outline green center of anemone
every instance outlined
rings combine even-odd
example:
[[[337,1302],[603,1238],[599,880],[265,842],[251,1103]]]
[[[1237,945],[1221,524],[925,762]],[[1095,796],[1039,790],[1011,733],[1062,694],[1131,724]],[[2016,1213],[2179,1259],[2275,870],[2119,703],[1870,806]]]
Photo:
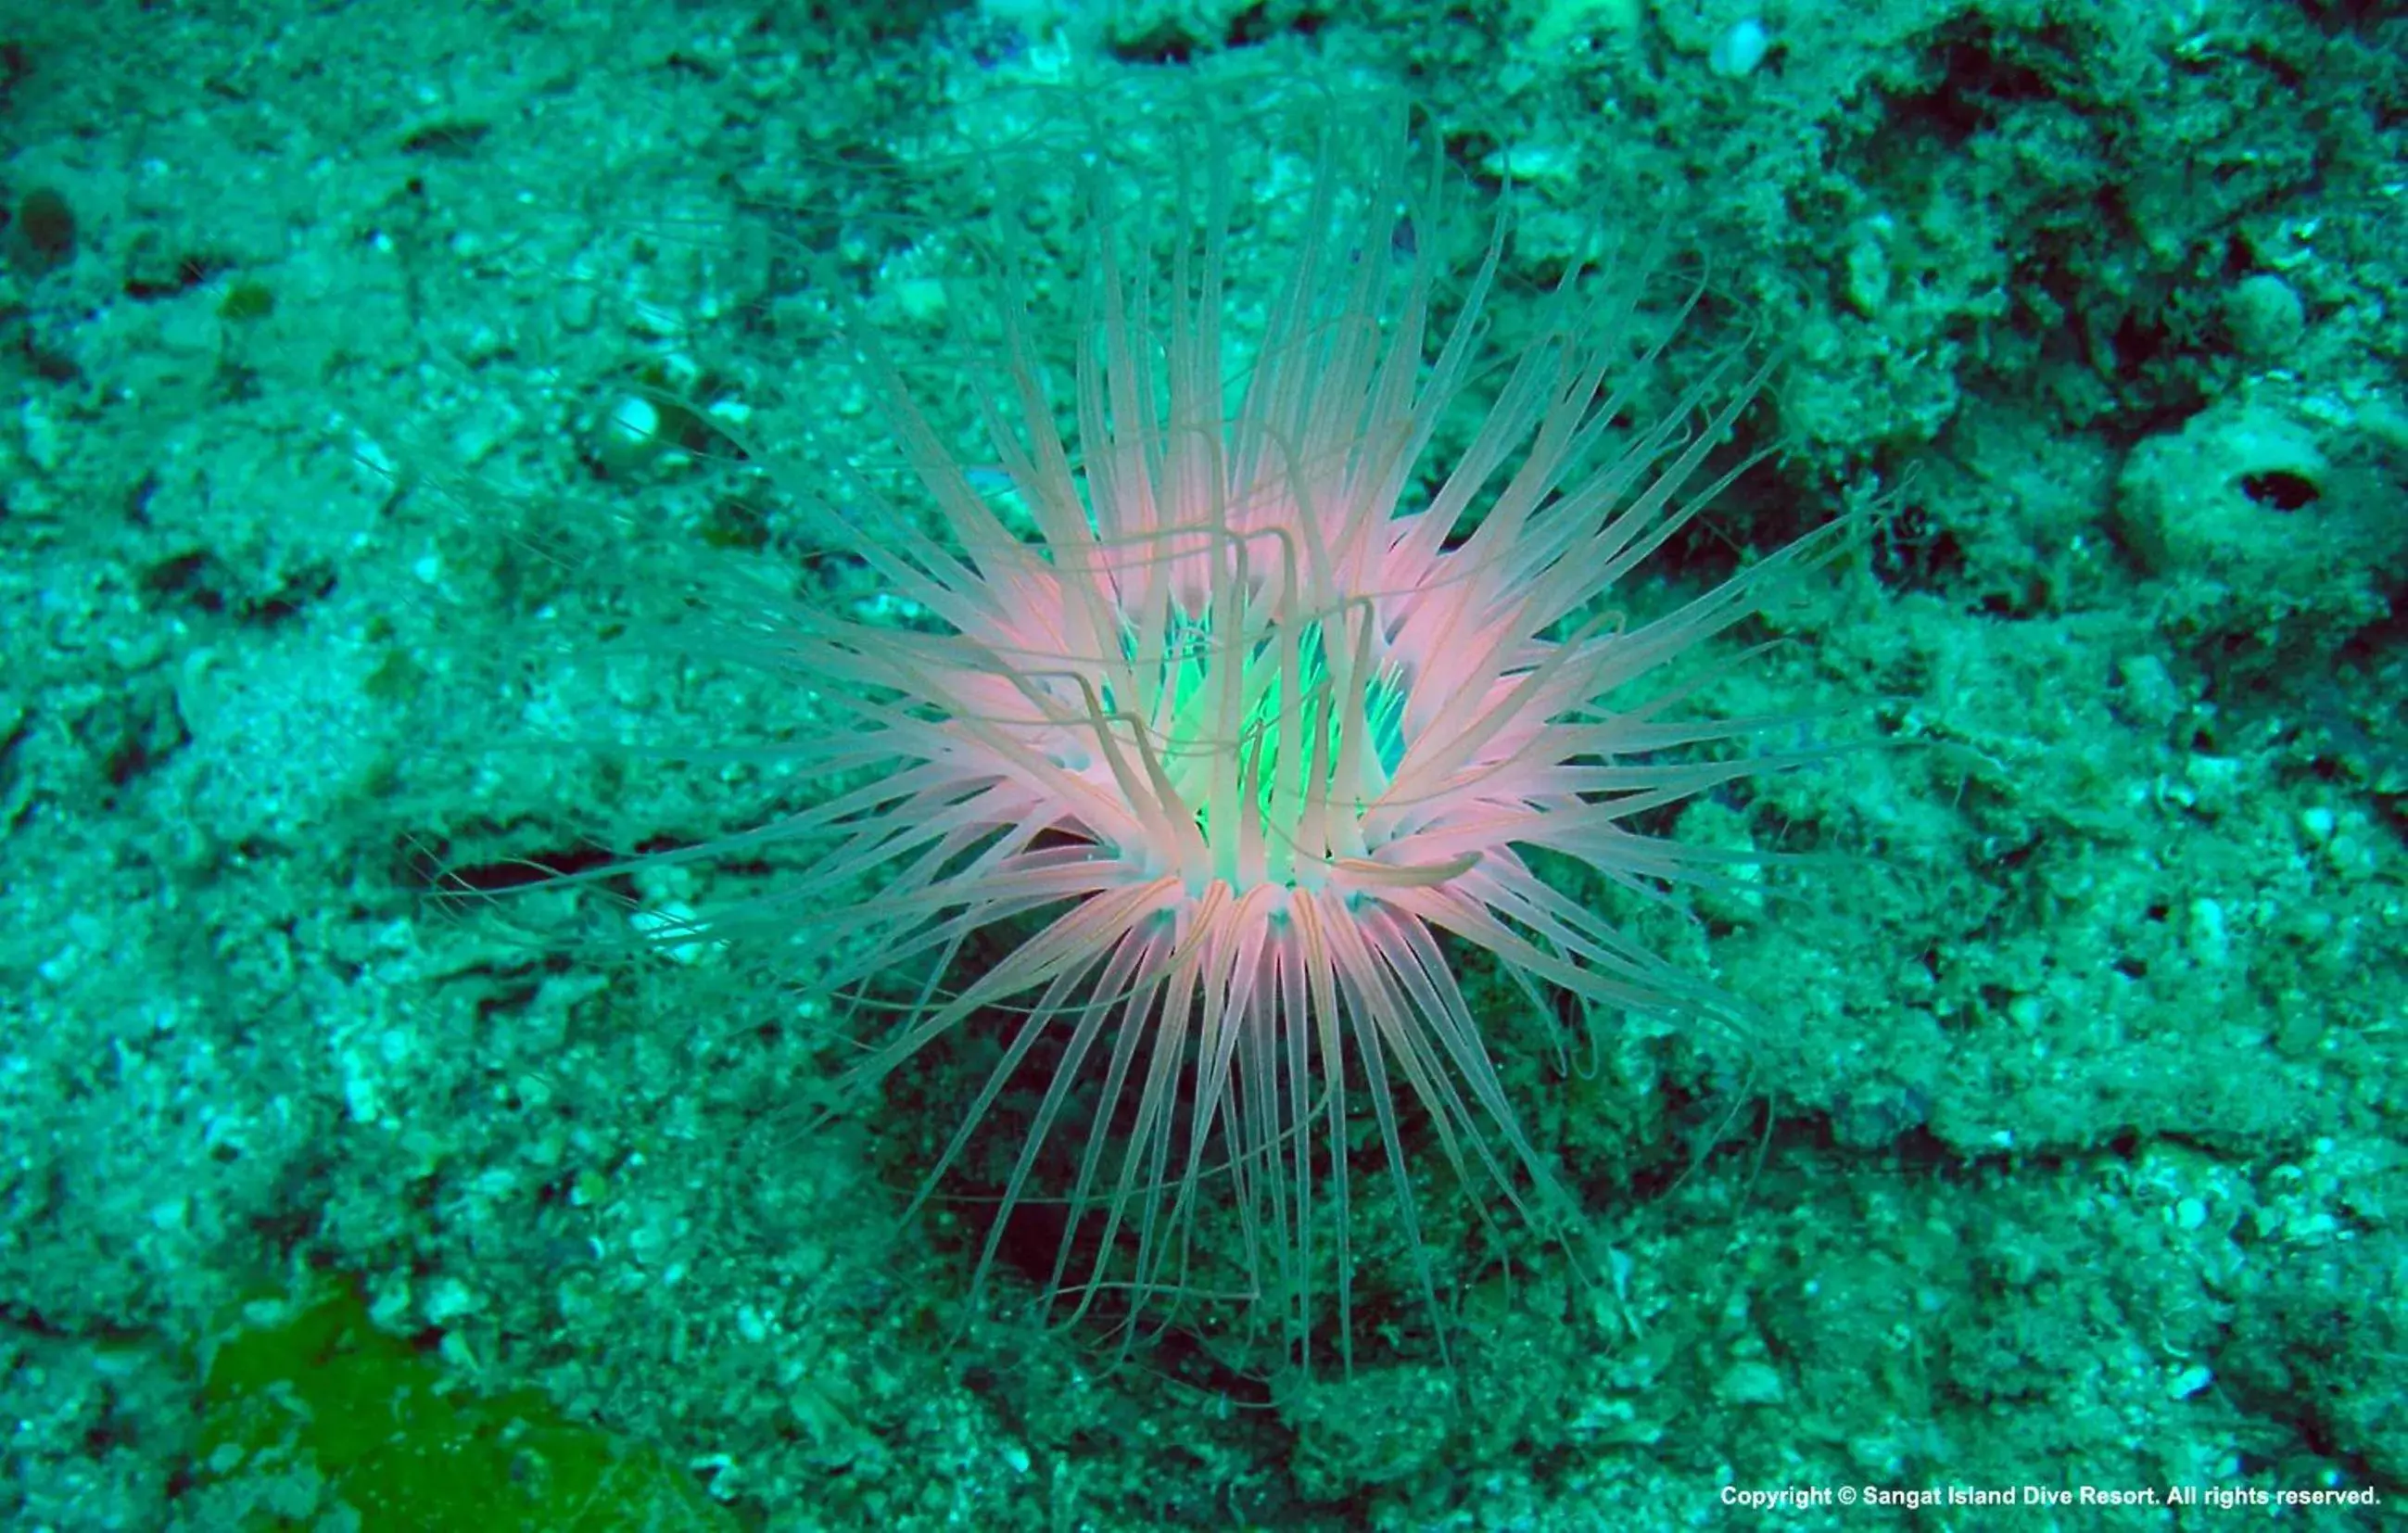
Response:
[[[1394,666],[1374,665],[1369,676],[1354,677],[1350,656],[1332,656],[1331,646],[1347,642],[1313,619],[1294,627],[1295,666],[1291,676],[1282,674],[1287,636],[1277,624],[1256,632],[1237,649],[1215,641],[1207,620],[1175,616],[1158,651],[1142,644],[1133,629],[1122,633],[1124,654],[1155,689],[1154,707],[1140,710],[1156,721],[1167,773],[1211,842],[1210,786],[1218,773],[1254,783],[1253,808],[1267,834],[1293,834],[1305,800],[1325,796],[1338,811],[1359,813],[1390,781],[1405,755],[1406,685]],[[1241,663],[1236,727],[1226,725],[1226,666]],[[1340,781],[1348,729],[1360,730],[1353,783]],[[1117,703],[1108,683],[1102,699],[1110,711]]]
[[[1282,781],[1299,797],[1320,786],[1342,802],[1349,801],[1336,779],[1349,709],[1337,689],[1344,681],[1333,675],[1320,623],[1307,623],[1298,635],[1298,680],[1296,695],[1288,698],[1275,683],[1255,689],[1244,731],[1244,751],[1261,750],[1259,809],[1268,817]],[[1394,673],[1383,670],[1361,684],[1367,776],[1377,780],[1363,784],[1350,804],[1355,809],[1391,778],[1404,755],[1402,726],[1405,695]],[[1294,760],[1283,760],[1281,716],[1290,708],[1297,709],[1300,724]],[[1311,781],[1318,746],[1324,782]],[[1275,668],[1276,658],[1266,659],[1258,652],[1257,660]]]

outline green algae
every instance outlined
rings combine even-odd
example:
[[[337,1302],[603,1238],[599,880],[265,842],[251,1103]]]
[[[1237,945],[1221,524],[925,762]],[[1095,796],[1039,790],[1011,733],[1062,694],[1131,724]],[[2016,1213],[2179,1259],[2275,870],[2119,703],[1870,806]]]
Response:
[[[332,1502],[350,1508],[364,1529],[544,1533],[733,1529],[736,1520],[657,1453],[566,1418],[541,1393],[525,1389],[486,1396],[463,1383],[436,1355],[374,1327],[359,1297],[348,1292],[296,1310],[280,1323],[241,1331],[221,1343],[208,1366],[194,1458],[204,1483],[255,1478],[264,1487],[239,1526],[257,1530],[313,1526]]]

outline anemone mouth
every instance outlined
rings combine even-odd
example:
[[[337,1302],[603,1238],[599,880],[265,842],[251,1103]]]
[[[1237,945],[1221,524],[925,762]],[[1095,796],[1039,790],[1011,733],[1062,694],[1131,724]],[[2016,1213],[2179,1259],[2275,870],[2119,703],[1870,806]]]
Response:
[[[1240,823],[1220,826],[1219,837],[1285,836],[1296,853],[1311,856],[1295,839],[1307,801],[1318,800],[1358,824],[1383,793],[1407,752],[1404,720],[1408,689],[1398,666],[1378,666],[1369,676],[1354,677],[1342,657],[1332,657],[1332,637],[1319,618],[1296,623],[1292,636],[1273,628],[1218,654],[1211,649],[1209,624],[1197,625],[1200,655],[1187,706],[1175,713],[1162,747],[1173,763],[1172,781],[1191,804],[1208,849],[1217,844],[1209,780],[1213,771],[1236,771],[1242,780],[1236,805]],[[1200,704],[1214,685],[1216,666],[1234,667],[1241,701],[1234,735],[1219,738]],[[1351,781],[1340,775],[1349,761],[1356,766]],[[1350,752],[1350,728],[1360,739]]]

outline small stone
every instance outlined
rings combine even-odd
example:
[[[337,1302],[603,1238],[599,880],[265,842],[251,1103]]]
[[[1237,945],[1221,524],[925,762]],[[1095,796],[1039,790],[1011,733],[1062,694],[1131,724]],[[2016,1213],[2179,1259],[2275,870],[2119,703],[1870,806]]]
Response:
[[[2243,356],[2258,361],[2284,360],[2297,347],[2304,333],[2305,319],[2302,302],[2286,279],[2262,272],[2242,280],[2227,298],[2226,318],[2236,349]]]
[[[1726,1403],[1751,1406],[1766,1406],[1780,1404],[1785,1397],[1785,1388],[1779,1371],[1768,1364],[1752,1360],[1736,1363],[1724,1375],[1717,1387],[1717,1393]]]
[[[1753,72],[1769,52],[1771,43],[1770,34],[1760,21],[1752,18],[1737,22],[1718,37],[1710,51],[1709,65],[1715,74],[1727,79],[1741,79]]]

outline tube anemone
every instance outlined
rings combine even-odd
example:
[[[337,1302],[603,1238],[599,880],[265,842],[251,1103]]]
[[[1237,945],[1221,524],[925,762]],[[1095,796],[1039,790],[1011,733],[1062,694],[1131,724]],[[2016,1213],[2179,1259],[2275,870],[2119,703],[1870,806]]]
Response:
[[[974,1018],[1004,1018],[1000,1052],[925,1177],[921,1201],[942,1186],[1007,1089],[1033,1096],[976,1269],[987,1282],[1016,1207],[1057,1199],[1066,1231],[1040,1296],[1054,1314],[1136,1325],[1205,1292],[1257,1304],[1301,1355],[1326,1306],[1351,1362],[1355,1130],[1378,1146],[1424,1301],[1440,1307],[1415,1215],[1400,1104],[1410,1099],[1455,1173],[1550,1228],[1578,1210],[1517,1115],[1456,972],[1466,952],[1484,948],[1554,1034],[1556,1009],[1712,1011],[1713,995],[1535,870],[1528,852],[1558,853],[1627,888],[1713,882],[1729,859],[1650,836],[1643,815],[1799,755],[1723,758],[1722,747],[1781,721],[1683,718],[1684,688],[1637,688],[1757,608],[1763,589],[1828,546],[1827,534],[1778,552],[1667,614],[1634,627],[1607,611],[1610,596],[1727,480],[1705,467],[1760,381],[1724,358],[1650,424],[1627,420],[1666,341],[1641,308],[1652,273],[1572,264],[1451,462],[1429,461],[1441,417],[1471,390],[1507,234],[1500,215],[1469,272],[1450,270],[1436,161],[1421,175],[1401,126],[1387,124],[1360,165],[1345,134],[1324,138],[1297,250],[1252,341],[1230,336],[1236,221],[1225,156],[1208,153],[1182,194],[1187,228],[1164,250],[1124,230],[1108,175],[1090,168],[1071,408],[1058,418],[1018,256],[993,279],[1000,344],[962,361],[995,468],[960,458],[865,322],[848,337],[910,474],[901,492],[855,479],[840,500],[797,496],[823,539],[855,557],[925,620],[907,628],[833,607],[782,608],[752,627],[753,652],[834,713],[838,726],[789,754],[826,787],[811,806],[752,836],[810,844],[815,870],[752,910],[752,926],[837,958],[824,984],[859,998],[901,967],[922,975],[911,1000],[884,1013],[849,1079],[865,1090]],[[1238,1282],[1207,1284],[1196,1233],[1208,1207],[1235,1218]]]

